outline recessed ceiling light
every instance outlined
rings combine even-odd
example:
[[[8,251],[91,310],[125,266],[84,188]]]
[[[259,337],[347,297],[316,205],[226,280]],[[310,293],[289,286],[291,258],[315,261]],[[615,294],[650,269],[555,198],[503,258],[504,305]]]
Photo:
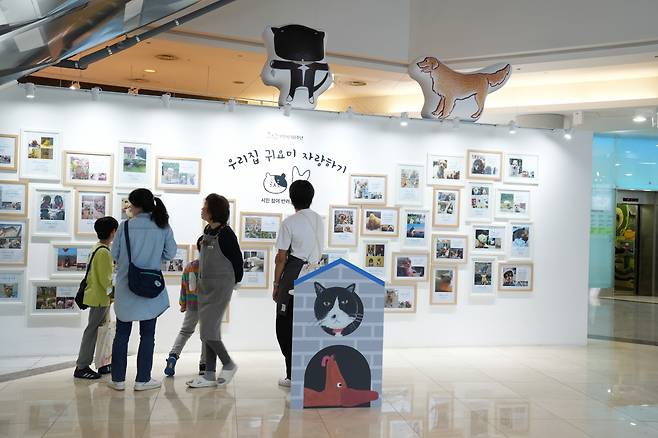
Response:
[[[366,86],[367,84],[367,82],[359,80],[349,80],[351,81],[347,81],[347,85],[355,87],[359,87]]]
[[[151,68],[146,68],[148,69],[144,69],[144,72],[149,73],[156,73],[156,70]]]
[[[158,59],[164,61],[175,61],[179,59],[177,56],[170,54],[159,54],[155,56]]]
[[[233,84],[240,85],[244,84],[246,82],[239,80],[235,80],[237,81],[233,81]]]
[[[633,122],[638,123],[643,123],[647,121],[647,117],[641,114],[638,114],[633,118]]]
[[[631,173],[626,173],[625,176],[630,177],[634,175]]]
[[[149,80],[144,78],[140,78],[139,77],[135,78],[130,78],[129,81],[132,82],[141,83],[145,83],[149,82]]]

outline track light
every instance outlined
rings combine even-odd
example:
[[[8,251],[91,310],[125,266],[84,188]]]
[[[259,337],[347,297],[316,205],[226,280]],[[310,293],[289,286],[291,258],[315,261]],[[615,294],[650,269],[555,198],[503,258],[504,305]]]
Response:
[[[509,134],[513,135],[517,133],[517,125],[515,121],[513,120],[511,120],[508,125],[509,127]]]
[[[69,89],[74,90],[79,90],[81,87],[79,81],[72,81],[70,87],[69,85]]]
[[[166,93],[161,95],[162,105],[163,103],[164,108],[169,108],[170,106],[171,93]]]
[[[452,126],[454,129],[458,129],[460,126],[461,122],[459,118],[456,118],[452,119]]]
[[[402,112],[400,116],[400,126],[404,127],[408,126],[408,123],[409,117],[407,112]]]
[[[34,83],[26,83],[25,86],[25,94],[26,98],[30,99],[34,99],[36,95],[36,87]]]
[[[228,111],[232,113],[233,112],[235,111],[236,101],[233,99],[229,99],[228,102]]]
[[[290,117],[292,108],[292,106],[288,103],[283,106],[283,115],[287,117]]]
[[[565,138],[563,139],[570,140],[573,138],[573,132],[571,128],[563,130],[565,131],[564,132],[563,136]]]
[[[100,87],[97,86],[90,89],[91,93],[92,101],[96,101],[100,100],[100,94],[102,90]]]

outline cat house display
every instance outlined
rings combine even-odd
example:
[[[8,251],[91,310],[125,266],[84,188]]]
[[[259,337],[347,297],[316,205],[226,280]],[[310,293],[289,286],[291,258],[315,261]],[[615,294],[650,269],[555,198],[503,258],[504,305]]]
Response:
[[[279,89],[279,97],[278,102],[280,106],[289,105],[294,108],[312,109],[316,108],[318,97],[328,89],[332,82],[332,76],[325,58],[325,32],[296,24],[291,24],[279,27],[267,26],[263,34],[268,57],[261,73],[261,78],[266,85],[270,85]]]
[[[343,259],[339,259],[295,281],[291,405],[292,409],[315,408],[333,408],[376,407],[381,406],[383,327],[385,291],[384,282]]]

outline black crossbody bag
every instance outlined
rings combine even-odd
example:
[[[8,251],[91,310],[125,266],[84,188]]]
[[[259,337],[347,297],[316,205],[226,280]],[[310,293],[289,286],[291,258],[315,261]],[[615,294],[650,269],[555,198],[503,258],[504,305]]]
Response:
[[[110,250],[107,246],[101,245],[93,252],[88,262],[86,272],[84,277],[80,283],[79,288],[76,294],[75,298],[75,302],[79,309],[85,310],[90,306],[84,305],[84,295],[87,285],[87,280],[93,259],[96,254],[100,249],[104,248]]]
[[[161,270],[146,269],[138,267],[132,263],[128,221],[124,221],[124,226],[125,238],[129,260],[128,279],[129,289],[134,293],[139,296],[147,298],[155,298],[165,289],[165,281]]]

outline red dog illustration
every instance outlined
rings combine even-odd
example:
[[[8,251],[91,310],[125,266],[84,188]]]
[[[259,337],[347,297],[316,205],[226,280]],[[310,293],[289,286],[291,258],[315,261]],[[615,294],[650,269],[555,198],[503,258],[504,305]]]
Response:
[[[322,367],[326,368],[325,387],[323,391],[317,391],[308,388],[304,388],[304,408],[321,407],[354,407],[378,399],[379,396],[377,392],[369,390],[361,390],[348,388],[345,380],[342,375],[333,355],[322,357]]]

